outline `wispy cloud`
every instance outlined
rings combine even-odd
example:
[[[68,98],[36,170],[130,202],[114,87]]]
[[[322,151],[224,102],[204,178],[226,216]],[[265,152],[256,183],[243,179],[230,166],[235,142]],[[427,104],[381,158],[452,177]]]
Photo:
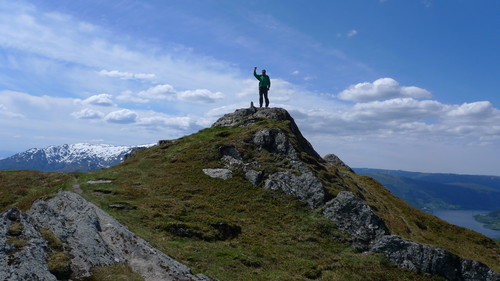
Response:
[[[343,36],[349,37],[353,37],[357,35],[358,33],[359,32],[355,29],[352,29],[346,32],[339,32],[337,33],[337,37],[345,37]]]
[[[22,114],[16,113],[9,110],[5,105],[1,104],[0,105],[0,115],[2,115],[9,118],[20,118],[25,117]]]
[[[174,101],[183,101],[199,103],[213,103],[224,98],[224,95],[220,92],[213,92],[207,89],[198,89],[182,91],[177,91],[172,85],[166,84],[160,84],[138,92],[135,94],[129,91],[125,92],[118,96],[118,99],[124,101],[147,103],[157,100]]]
[[[354,29],[349,31],[348,31],[346,35],[349,37],[352,37],[358,34],[358,31]]]
[[[157,77],[155,76],[157,75],[150,73],[137,73],[125,72],[114,70],[109,71],[107,70],[100,70],[98,73],[101,75],[116,78],[125,79],[123,80],[134,79],[139,79],[151,80]]]

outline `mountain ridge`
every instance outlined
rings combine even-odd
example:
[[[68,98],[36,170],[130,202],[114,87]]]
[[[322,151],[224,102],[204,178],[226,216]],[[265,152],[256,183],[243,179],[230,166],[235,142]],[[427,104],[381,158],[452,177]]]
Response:
[[[72,172],[77,171],[84,172],[106,168],[108,168],[121,162],[127,154],[131,153],[133,150],[150,147],[152,145],[126,146],[117,146],[106,144],[75,143],[77,144],[52,145],[45,148],[32,148],[25,151],[0,160],[0,170],[8,170],[27,169],[41,171],[47,171]]]

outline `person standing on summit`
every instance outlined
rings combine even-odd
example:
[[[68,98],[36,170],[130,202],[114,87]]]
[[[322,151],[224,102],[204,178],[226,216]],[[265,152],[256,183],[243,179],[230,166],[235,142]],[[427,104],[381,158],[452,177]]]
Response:
[[[263,104],[263,99],[265,99],[265,107],[267,108],[269,105],[268,92],[270,88],[271,84],[271,83],[270,79],[268,75],[266,75],[266,71],[264,68],[262,71],[262,75],[258,75],[256,72],[257,67],[254,67],[254,71],[253,74],[258,81],[259,79],[259,103],[261,108]]]

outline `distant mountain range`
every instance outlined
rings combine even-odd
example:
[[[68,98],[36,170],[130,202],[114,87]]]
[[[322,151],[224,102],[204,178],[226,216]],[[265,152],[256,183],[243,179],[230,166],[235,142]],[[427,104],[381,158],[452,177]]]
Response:
[[[353,168],[357,174],[369,176],[375,179],[397,196],[411,205],[420,209],[430,211],[434,209],[468,209],[489,210],[498,209],[500,206],[500,177],[496,176],[467,175],[434,173],[424,173],[395,170],[389,170],[362,168]]]
[[[25,170],[23,169],[52,172],[54,171],[65,172],[71,172],[78,171],[83,172],[97,170],[110,167],[123,161],[124,156],[135,150],[152,146],[153,145],[131,146],[116,146],[104,144],[98,144],[79,143],[75,144],[66,144],[58,146],[51,146],[44,148],[33,148],[21,153],[16,154],[10,157],[0,160],[0,170]]]

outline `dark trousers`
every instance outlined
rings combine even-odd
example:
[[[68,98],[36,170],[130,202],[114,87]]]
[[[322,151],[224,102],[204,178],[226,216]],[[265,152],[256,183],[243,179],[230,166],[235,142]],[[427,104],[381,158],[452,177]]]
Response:
[[[265,106],[267,107],[269,106],[268,91],[269,89],[266,87],[260,87],[259,90],[259,103],[261,108],[263,104],[263,97],[265,100]]]

